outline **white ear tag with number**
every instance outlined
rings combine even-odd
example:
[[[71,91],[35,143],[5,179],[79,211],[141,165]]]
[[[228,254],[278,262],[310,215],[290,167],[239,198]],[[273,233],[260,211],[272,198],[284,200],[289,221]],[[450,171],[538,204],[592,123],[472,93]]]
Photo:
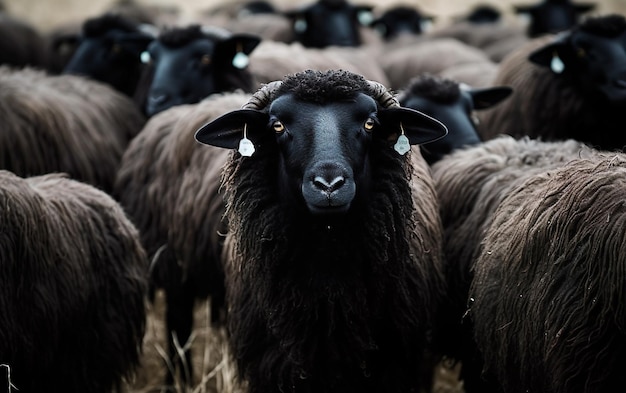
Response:
[[[252,156],[255,151],[255,148],[253,143],[247,137],[247,124],[245,124],[244,127],[244,135],[243,139],[240,140],[238,149],[239,153],[243,156],[249,157]]]
[[[410,151],[411,147],[408,139],[404,134],[404,130],[401,123],[400,123],[400,127],[402,132],[400,136],[398,138],[394,146],[394,149],[401,155],[403,155]]]
[[[565,65],[558,55],[558,54],[554,53],[550,64],[551,69],[554,73],[559,74],[563,72],[565,67]]]

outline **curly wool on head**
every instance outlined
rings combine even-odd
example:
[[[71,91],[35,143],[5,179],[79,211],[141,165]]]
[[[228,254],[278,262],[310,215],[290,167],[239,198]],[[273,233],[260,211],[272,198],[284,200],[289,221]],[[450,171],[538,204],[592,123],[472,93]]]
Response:
[[[111,13],[107,13],[101,16],[87,20],[83,25],[83,34],[87,37],[98,37],[103,35],[114,29],[126,32],[134,32],[138,31],[138,24],[134,22],[122,15]]]
[[[398,95],[398,100],[402,101],[405,96],[410,95],[417,95],[433,101],[445,104],[451,103],[455,101],[459,98],[461,92],[459,83],[453,80],[436,76],[428,73],[424,74],[414,78],[409,82],[409,87]]]
[[[171,48],[179,48],[199,39],[207,39],[216,41],[220,41],[229,37],[231,33],[218,27],[208,27],[195,24],[189,26],[172,28],[164,30],[158,37],[159,42],[165,46]]]

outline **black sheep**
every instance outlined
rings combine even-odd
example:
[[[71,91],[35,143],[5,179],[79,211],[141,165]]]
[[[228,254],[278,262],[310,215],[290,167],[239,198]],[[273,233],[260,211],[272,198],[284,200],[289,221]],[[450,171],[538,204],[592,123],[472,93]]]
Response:
[[[141,54],[155,37],[153,32],[145,32],[138,23],[128,17],[111,13],[106,13],[100,16],[88,19],[82,24],[82,34],[78,40],[73,54],[61,73],[67,74],[82,75],[106,83],[129,97],[134,97],[140,85],[140,81],[144,66],[141,60]]]
[[[248,57],[259,43],[261,38],[247,34],[234,34],[216,27],[203,27],[199,25],[192,25],[185,27],[177,27],[165,30],[148,47],[144,60],[149,66],[145,71],[148,86],[145,101],[140,104],[148,117],[176,105],[196,103],[212,94],[240,90],[250,93],[256,89],[256,83],[248,68]]]
[[[476,126],[476,117],[475,112],[492,107],[508,97],[512,90],[506,86],[498,86],[476,89],[449,79],[443,78],[428,74],[423,74],[411,80],[409,84],[398,96],[400,105],[418,110],[444,123],[448,130],[448,135],[434,142],[425,144],[420,147],[423,156],[430,165],[440,160],[443,156],[463,147],[471,146],[481,142]]]
[[[419,371],[430,366],[426,352],[438,304],[445,293],[440,268],[440,220],[428,166],[416,149],[407,156],[398,153],[410,150],[409,144],[419,144],[444,136],[444,125],[414,110],[400,107],[394,97],[381,85],[345,71],[316,71],[308,70],[270,84],[259,90],[243,108],[226,114],[202,127],[195,136],[200,142],[232,150],[242,143],[244,148],[230,154],[222,178],[228,226],[225,242],[225,266],[229,338],[241,380],[247,381],[250,392],[415,392],[427,387]],[[399,146],[407,138],[405,150]]]
[[[603,150],[622,149],[626,144],[626,136],[622,124],[623,113],[626,108],[626,17],[619,15],[607,15],[589,19],[569,31],[553,37],[538,38],[509,56],[502,63],[493,84],[512,86],[514,92],[506,102],[481,114],[481,124],[478,130],[485,139],[490,139],[502,132],[516,137],[527,136],[549,140],[576,139]]]

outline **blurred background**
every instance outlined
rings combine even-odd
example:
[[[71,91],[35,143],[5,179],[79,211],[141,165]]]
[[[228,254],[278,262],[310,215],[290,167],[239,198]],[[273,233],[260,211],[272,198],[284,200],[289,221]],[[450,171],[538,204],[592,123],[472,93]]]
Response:
[[[113,5],[118,0],[4,0],[6,10],[15,15],[32,22],[42,30],[47,30],[65,23],[99,14]],[[448,23],[456,15],[466,13],[478,4],[488,4],[501,10],[505,17],[509,18],[512,23],[525,23],[520,18],[513,15],[512,9],[513,5],[536,4],[537,0],[480,0],[476,1],[462,0],[424,0],[414,1],[406,0],[402,1],[394,0],[354,0],[353,3],[371,5],[381,10],[394,5],[402,4],[416,6],[425,13],[436,17],[435,24],[442,25]],[[136,3],[178,11],[177,21],[182,23],[193,22],[202,11],[225,4],[231,4],[235,1],[187,0],[136,0]],[[594,1],[583,1],[597,4],[595,13],[602,14],[613,12],[626,14],[626,0],[598,0]],[[279,0],[274,0],[274,4],[285,9],[289,9],[315,2],[312,0],[295,1]]]

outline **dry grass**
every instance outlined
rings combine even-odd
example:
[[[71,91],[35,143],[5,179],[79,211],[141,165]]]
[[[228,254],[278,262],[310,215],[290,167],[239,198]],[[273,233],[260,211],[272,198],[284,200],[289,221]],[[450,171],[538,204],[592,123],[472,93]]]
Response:
[[[209,302],[203,301],[196,305],[194,317],[194,329],[188,342],[179,345],[179,351],[192,349],[192,357],[195,386],[184,389],[178,380],[174,390],[177,393],[245,393],[244,387],[237,385],[235,378],[235,369],[229,358],[228,347],[225,340],[225,332],[223,328],[213,328],[210,323],[210,309]],[[163,384],[170,362],[167,353],[166,332],[164,320],[165,310],[165,302],[163,293],[158,291],[154,304],[147,304],[148,312],[147,329],[144,341],[144,352],[142,360],[142,364],[133,381],[129,383],[127,389],[127,393],[158,393],[167,391]],[[458,369],[441,366],[436,371],[434,393],[463,393],[462,385],[457,381]]]

